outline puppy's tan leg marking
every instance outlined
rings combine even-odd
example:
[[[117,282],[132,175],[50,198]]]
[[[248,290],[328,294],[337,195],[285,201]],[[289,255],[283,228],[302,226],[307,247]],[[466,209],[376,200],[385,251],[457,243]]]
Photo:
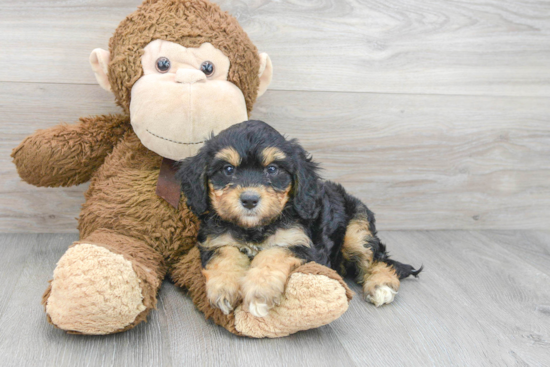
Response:
[[[358,277],[358,282],[362,283],[364,281],[367,270],[372,263],[373,257],[373,253],[371,249],[368,245],[369,240],[373,238],[373,236],[369,228],[369,224],[367,220],[357,219],[353,219],[349,223],[345,233],[344,242],[342,250],[343,256],[345,261],[356,263],[359,272]]]
[[[275,247],[259,252],[252,262],[251,266],[241,284],[241,292],[243,296],[243,301],[244,309],[246,309],[253,315],[257,317],[264,317],[268,314],[269,310],[280,303],[284,292],[286,282],[289,275],[294,269],[302,264],[303,260],[296,258],[289,249],[278,247]]]
[[[357,281],[360,285],[364,283],[368,274],[368,270],[373,261],[373,252],[368,243],[374,238],[370,230],[368,220],[359,218],[351,220],[346,230],[342,252],[344,260],[347,262],[355,263],[358,271],[357,276]]]
[[[245,276],[247,270],[250,264],[250,259],[237,248],[232,246],[226,246],[218,249],[213,257],[207,264],[203,272],[206,279],[206,284],[207,296],[211,304],[223,311],[227,315],[233,310],[240,299],[240,295],[239,291],[241,278]]]
[[[368,220],[359,218],[351,221],[346,231],[343,248],[343,257],[347,261],[356,263],[358,271],[358,282],[363,285],[364,297],[369,301],[378,307],[384,304],[392,303],[400,285],[399,279],[394,269],[390,266],[382,262],[373,262],[373,252],[369,247],[369,243],[374,237],[370,230]]]

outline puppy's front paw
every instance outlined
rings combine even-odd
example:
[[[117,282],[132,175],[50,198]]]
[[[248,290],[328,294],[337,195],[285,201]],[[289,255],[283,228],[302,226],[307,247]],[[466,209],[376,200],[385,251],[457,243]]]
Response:
[[[271,289],[264,290],[259,290],[251,294],[246,294],[244,302],[244,307],[253,315],[257,317],[264,317],[268,315],[270,309],[280,304],[283,296],[282,292],[275,292]]]
[[[382,304],[387,304],[391,303],[394,299],[397,292],[388,286],[384,285],[380,285],[382,286],[377,286],[369,292],[365,292],[365,296],[366,300],[372,303],[377,307],[384,305]]]
[[[281,303],[283,296],[285,282],[275,277],[270,277],[262,279],[251,276],[247,276],[244,280],[241,286],[241,290],[243,298],[243,305],[244,309],[249,311],[253,315],[257,317],[264,317],[268,315],[269,310]]]
[[[239,286],[238,281],[231,281],[227,279],[209,279],[206,284],[207,296],[211,304],[215,307],[219,308],[223,313],[227,315],[233,311],[240,299]]]
[[[400,286],[400,282],[394,268],[385,263],[379,262],[381,263],[375,263],[369,270],[370,274],[368,275],[364,284],[363,285],[364,296],[366,300],[372,303],[377,307],[393,302],[394,299]]]

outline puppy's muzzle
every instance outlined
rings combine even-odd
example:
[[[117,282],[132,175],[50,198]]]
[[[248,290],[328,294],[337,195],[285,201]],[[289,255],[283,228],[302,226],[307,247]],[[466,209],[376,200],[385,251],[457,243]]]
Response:
[[[255,208],[258,204],[260,200],[260,196],[257,193],[249,191],[244,191],[240,196],[240,200],[243,207],[250,210],[251,209]]]

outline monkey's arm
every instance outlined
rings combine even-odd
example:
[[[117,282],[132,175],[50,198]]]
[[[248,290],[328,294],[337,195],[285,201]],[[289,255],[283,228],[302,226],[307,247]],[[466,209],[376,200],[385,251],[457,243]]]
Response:
[[[95,170],[102,165],[103,161],[126,132],[131,128],[128,116],[119,114],[81,118],[78,124],[70,125],[61,124],[47,130],[39,130],[22,141],[18,147],[14,149],[11,155],[21,178],[28,183],[37,186],[55,187],[76,185],[88,181]]]

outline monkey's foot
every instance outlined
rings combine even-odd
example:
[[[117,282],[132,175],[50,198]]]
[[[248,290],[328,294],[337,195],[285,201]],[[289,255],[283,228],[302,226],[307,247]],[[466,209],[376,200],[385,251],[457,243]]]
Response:
[[[348,308],[348,304],[352,297],[352,292],[337,273],[326,267],[312,262],[301,266],[292,273],[286,285],[284,296],[280,304],[272,309],[263,317],[256,317],[239,306],[235,311],[235,329],[240,333],[250,337],[261,338],[266,337],[273,338],[286,336],[301,331],[319,327],[328,324],[341,316]]]
[[[133,269],[132,263],[121,255],[114,253],[103,247],[93,244],[81,243],[72,247],[61,257],[54,272],[53,279],[43,297],[43,301],[49,321],[58,328],[74,333],[91,334],[99,335],[122,331],[133,326],[136,320],[147,308],[143,302],[142,290],[140,286],[141,281]]]

